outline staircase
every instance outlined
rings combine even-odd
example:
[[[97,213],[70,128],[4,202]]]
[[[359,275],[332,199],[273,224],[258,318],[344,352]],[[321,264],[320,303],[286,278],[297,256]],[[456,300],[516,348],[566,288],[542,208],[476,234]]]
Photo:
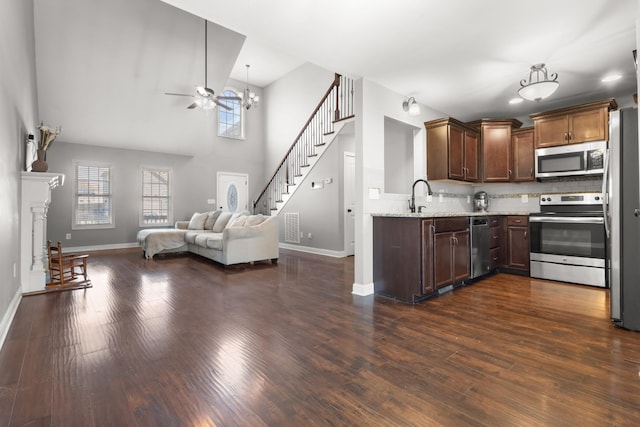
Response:
[[[265,187],[253,204],[253,212],[269,216],[277,215],[303,181],[315,164],[335,138],[346,122],[353,117],[353,80],[335,73],[334,80],[318,105],[296,138]]]

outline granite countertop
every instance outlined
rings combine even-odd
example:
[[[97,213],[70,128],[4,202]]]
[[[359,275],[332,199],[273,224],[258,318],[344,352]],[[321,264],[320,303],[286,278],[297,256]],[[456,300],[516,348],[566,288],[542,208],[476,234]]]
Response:
[[[371,213],[372,216],[376,217],[405,217],[412,218],[410,217],[421,218],[448,217],[466,217],[481,216],[504,215],[530,215],[530,212],[526,211],[489,211],[487,212],[432,212],[412,213],[408,212],[400,213]]]

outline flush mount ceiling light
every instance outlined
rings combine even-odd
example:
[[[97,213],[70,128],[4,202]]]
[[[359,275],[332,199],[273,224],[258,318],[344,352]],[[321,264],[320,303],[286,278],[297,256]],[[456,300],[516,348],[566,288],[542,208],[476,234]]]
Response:
[[[249,89],[249,71],[250,65],[246,64],[247,72],[247,76],[246,89],[244,90],[243,97],[242,105],[248,110],[253,106],[257,107],[260,99],[261,98]]]
[[[606,76],[601,80],[601,81],[606,83],[616,81],[622,78],[622,76],[618,74],[614,74]]]
[[[404,111],[409,113],[409,115],[414,116],[419,115],[420,113],[420,107],[418,103],[416,101],[414,97],[410,97],[410,98],[402,103],[402,107]]]
[[[521,87],[518,92],[519,96],[527,100],[539,102],[553,94],[559,86],[559,82],[556,81],[558,77],[556,73],[552,73],[549,78],[545,64],[542,63],[531,66],[530,70],[529,81],[521,80]]]

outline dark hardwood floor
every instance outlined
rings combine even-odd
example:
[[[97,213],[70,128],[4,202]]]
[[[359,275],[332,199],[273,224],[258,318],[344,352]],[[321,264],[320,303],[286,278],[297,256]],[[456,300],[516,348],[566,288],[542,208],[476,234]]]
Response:
[[[608,291],[501,274],[414,306],[379,297],[352,296],[353,258],[335,259],[283,250],[278,264],[243,265],[227,269],[195,256],[165,256],[149,262],[137,250],[92,252],[88,267],[93,288],[23,298],[0,355],[0,425],[95,426],[308,426],[312,425],[413,426],[446,425],[513,426],[640,426],[640,334],[613,327],[608,317]]]

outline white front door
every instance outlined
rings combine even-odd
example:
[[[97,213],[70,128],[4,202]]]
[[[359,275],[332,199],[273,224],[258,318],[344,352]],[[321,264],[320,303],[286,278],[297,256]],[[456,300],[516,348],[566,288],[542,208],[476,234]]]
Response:
[[[344,216],[344,224],[345,234],[344,251],[347,256],[354,255],[355,253],[355,167],[355,153],[345,152],[344,155],[344,207],[345,211]]]
[[[248,175],[240,173],[221,172],[217,172],[217,203],[218,209],[228,212],[232,212],[249,211],[248,200]]]

